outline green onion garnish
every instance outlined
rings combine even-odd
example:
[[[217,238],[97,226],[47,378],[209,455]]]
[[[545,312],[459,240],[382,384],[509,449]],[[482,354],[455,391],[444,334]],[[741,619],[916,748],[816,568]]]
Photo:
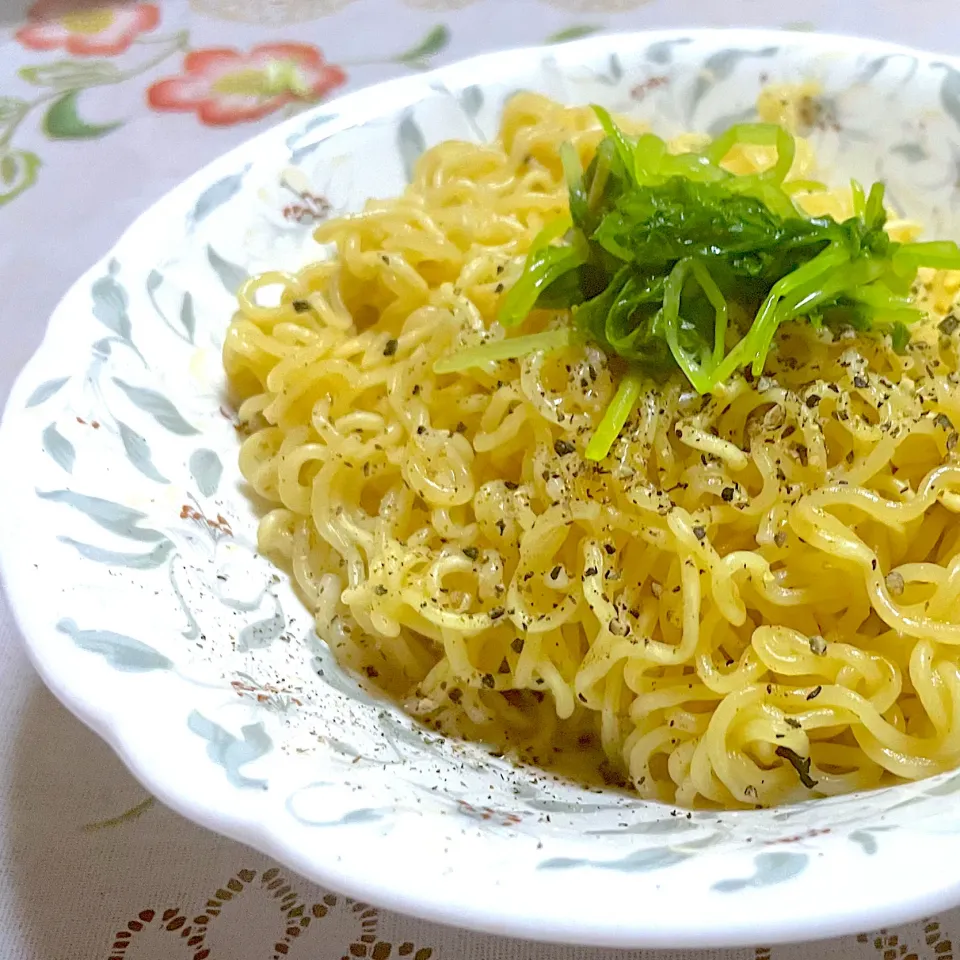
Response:
[[[571,329],[510,338],[466,350],[437,362],[435,370],[446,373],[569,344],[574,338],[588,340],[629,362],[626,374],[586,450],[588,459],[604,459],[634,409],[644,382],[664,380],[679,369],[698,393],[707,394],[745,367],[761,374],[780,325],[791,320],[889,335],[896,351],[907,348],[910,326],[923,316],[908,297],[919,268],[960,269],[960,248],[951,240],[898,244],[885,232],[884,186],[877,182],[868,190],[852,182],[854,216],[842,222],[803,214],[792,198],[794,194],[825,189],[817,181],[785,181],[796,156],[796,140],[777,124],[737,124],[720,135],[701,153],[673,155],[659,136],[628,137],[603,108],[593,107],[606,134],[585,171],[572,147],[562,148],[561,159],[569,195],[569,214],[541,231],[528,253],[522,274],[503,298],[498,320],[506,328],[518,327],[533,308],[571,310]],[[732,150],[739,145],[775,146],[776,160],[764,171],[738,177],[721,166]]]

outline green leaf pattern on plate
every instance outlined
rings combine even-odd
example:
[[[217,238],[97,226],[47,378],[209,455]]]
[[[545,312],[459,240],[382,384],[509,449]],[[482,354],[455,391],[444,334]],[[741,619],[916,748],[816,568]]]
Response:
[[[44,430],[42,434],[43,448],[61,467],[69,473],[73,470],[76,454],[74,445],[65,437],[59,431],[54,423],[50,423]]]
[[[397,131],[397,142],[407,182],[412,182],[416,163],[426,148],[426,143],[423,133],[415,119],[412,110],[408,110],[400,121]]]
[[[58,622],[57,629],[71,638],[76,645],[82,649],[101,655],[113,668],[127,672],[137,672],[164,669],[170,669],[173,665],[171,660],[151,647],[133,638],[108,630],[86,629],[82,631],[72,619],[64,618]]]
[[[759,854],[754,857],[754,872],[752,876],[742,879],[731,879],[719,881],[712,885],[712,889],[724,893],[734,893],[750,888],[763,887],[787,882],[800,874],[807,865],[809,858],[808,854],[791,852],[769,852]]]
[[[912,141],[900,143],[891,148],[890,152],[902,157],[909,163],[919,163],[926,159],[928,155],[926,150],[917,142]]]
[[[166,484],[170,481],[159,472],[152,461],[150,448],[145,438],[122,421],[117,422],[122,443],[128,459],[133,466],[146,477],[159,483]]]
[[[82,513],[99,526],[116,535],[140,542],[155,542],[165,539],[165,535],[158,531],[140,526],[140,522],[146,518],[146,514],[141,511],[104,499],[75,492],[70,490],[61,490],[43,491],[37,490],[37,496],[41,499],[65,504]]]
[[[209,758],[223,768],[229,781],[237,787],[267,789],[268,784],[265,780],[248,777],[241,772],[241,767],[262,757],[272,748],[272,742],[262,723],[245,725],[241,728],[239,737],[235,736],[218,724],[194,710],[190,714],[187,721],[188,728],[208,742],[207,751]]]
[[[466,114],[472,119],[476,118],[483,106],[484,102],[484,97],[482,89],[477,85],[469,85],[459,94],[459,103]]]
[[[960,71],[946,64],[941,64],[944,74],[940,90],[940,98],[944,110],[959,127],[960,125]]]
[[[68,537],[60,536],[60,541],[73,547],[84,557],[95,562],[115,566],[122,566],[127,568],[144,570],[157,568],[163,565],[174,550],[174,544],[168,540],[161,541],[154,549],[146,553],[128,553],[109,550],[89,544],[80,542]]]
[[[286,619],[279,599],[273,596],[274,611],[271,617],[249,624],[243,628],[237,638],[237,651],[244,652],[263,649],[268,646],[281,635],[286,626]]]
[[[233,296],[237,293],[241,285],[247,280],[249,275],[246,270],[222,257],[212,246],[207,246],[207,255],[210,265],[219,279],[227,293]]]
[[[774,46],[768,46],[758,50],[730,49],[717,52],[706,59],[702,71],[696,80],[690,98],[689,115],[692,116],[704,95],[718,83],[728,78],[742,61],[753,58],[769,58],[775,55],[779,48]]]
[[[645,58],[649,63],[657,65],[663,65],[672,62],[674,54],[674,49],[678,46],[686,46],[692,42],[692,38],[678,38],[669,40],[655,42],[648,47],[645,54]]]
[[[186,421],[170,400],[161,393],[151,388],[134,385],[114,376],[111,380],[121,389],[135,406],[149,415],[168,431],[183,436],[193,435],[200,432]]]
[[[237,194],[242,185],[244,177],[249,167],[249,165],[239,172],[226,176],[209,187],[200,195],[189,217],[191,224],[195,226],[216,210],[221,207]]]
[[[91,290],[93,302],[93,315],[108,329],[125,342],[129,342],[131,334],[131,323],[127,310],[128,298],[125,290],[112,274],[112,273],[95,281]]]
[[[203,448],[195,451],[191,456],[189,462],[189,470],[201,494],[207,497],[213,496],[217,491],[223,471],[223,465],[217,453],[211,449]]]
[[[154,268],[148,275],[146,285],[147,294],[154,309],[165,325],[176,334],[190,344],[194,343],[196,320],[192,294],[187,290],[181,295],[178,313],[179,327],[170,321],[157,299],[157,292],[165,282],[163,274]]]
[[[689,859],[692,853],[678,848],[666,847],[655,847],[635,851],[623,857],[611,860],[593,860],[581,858],[568,858],[560,857],[546,859],[538,865],[540,870],[563,870],[581,868],[587,868],[617,871],[627,873],[640,873],[668,868]]]
[[[31,408],[40,405],[55,395],[68,381],[70,377],[61,377],[45,381],[35,388],[27,400],[25,406]]]

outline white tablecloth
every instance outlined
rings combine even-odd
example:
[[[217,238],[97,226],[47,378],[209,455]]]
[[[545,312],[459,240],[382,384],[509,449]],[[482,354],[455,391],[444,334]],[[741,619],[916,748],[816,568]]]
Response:
[[[114,15],[92,9],[108,0],[0,0],[0,397],[39,341],[48,315],[69,284],[103,253],[132,219],[182,178],[283,115],[289,104],[259,119],[249,120],[209,85],[210,48],[230,47],[246,58],[257,45],[294,43],[314,48],[316,92],[329,96],[416,69],[508,45],[540,43],[557,34],[681,25],[745,25],[869,33],[921,47],[960,50],[956,0],[510,0],[132,0]],[[271,960],[337,960],[351,958],[438,960],[602,960],[632,956],[667,959],[667,953],[629,954],[535,945],[447,929],[386,913],[318,888],[249,849],[196,827],[153,801],[100,741],[58,705],[30,667],[4,601],[0,601],[0,960]],[[960,931],[960,911],[897,929],[809,945],[684,955],[750,960],[953,960],[952,930]],[[62,19],[70,5],[85,14]],[[160,83],[182,75],[188,82]]]

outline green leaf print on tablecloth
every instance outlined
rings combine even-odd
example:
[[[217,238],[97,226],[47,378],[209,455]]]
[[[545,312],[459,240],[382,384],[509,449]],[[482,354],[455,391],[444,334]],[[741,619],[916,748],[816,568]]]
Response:
[[[29,151],[16,150],[0,154],[0,206],[12,201],[35,182],[38,170],[41,165],[40,159],[36,154]]]
[[[160,104],[159,88],[182,87],[181,81],[210,50],[192,47],[187,29],[164,35],[137,36],[126,41],[121,48],[101,51],[111,57],[129,51],[149,51],[149,55],[125,69],[109,59],[61,59],[20,67],[16,78],[37,89],[35,97],[0,96],[0,207],[12,201],[37,182],[42,163],[40,155],[14,146],[14,139],[33,113],[40,113],[39,129],[47,139],[57,141],[80,141],[100,139],[123,127],[128,118],[109,118],[104,121],[92,121],[84,106],[82,94],[90,89],[117,87],[181,57],[183,74],[153,83],[146,92],[147,106],[155,110],[199,110],[198,116],[203,124],[222,125],[258,119],[280,109],[295,110],[320,99],[346,80],[345,67],[398,64],[410,70],[426,70],[450,43],[450,29],[441,23],[428,30],[421,40],[398,55],[373,57],[342,65],[327,64],[319,48],[310,44],[274,43],[248,52],[228,50],[242,75],[249,58],[267,49],[276,51],[277,63],[295,78],[312,65],[329,73],[326,84],[303,89],[296,83],[280,92],[264,87],[258,109],[231,114],[220,109],[223,95],[212,87],[199,103]],[[221,185],[199,203],[194,215],[198,221],[232,196],[241,180],[240,176]],[[296,47],[303,63],[284,60],[281,53]],[[17,34],[23,47],[33,50],[49,49]],[[189,328],[192,304],[186,302],[180,321]]]
[[[596,33],[602,29],[599,25],[575,25],[558,31],[548,36],[544,42],[547,44],[555,44],[567,42],[587,37]]]
[[[28,116],[36,110],[44,110],[40,128],[49,140],[86,140],[100,138],[119,128],[123,122],[93,123],[83,119],[78,104],[79,94],[88,89],[121,84],[150,70],[172,55],[187,49],[187,34],[182,30],[165,37],[151,38],[149,46],[160,51],[124,71],[108,60],[83,61],[75,60],[61,60],[19,68],[18,78],[40,90],[32,100],[0,95],[0,206],[10,202],[35,183],[41,162],[38,154],[13,148],[13,139]]]
[[[438,54],[449,44],[450,32],[446,25],[441,24],[435,27],[417,44],[394,58],[394,62],[402,64],[417,69],[427,69],[430,65],[430,59]]]
[[[104,124],[92,124],[83,120],[79,115],[77,105],[80,90],[71,90],[53,102],[44,116],[42,128],[47,137],[51,139],[95,139],[103,136],[120,126],[120,121]]]

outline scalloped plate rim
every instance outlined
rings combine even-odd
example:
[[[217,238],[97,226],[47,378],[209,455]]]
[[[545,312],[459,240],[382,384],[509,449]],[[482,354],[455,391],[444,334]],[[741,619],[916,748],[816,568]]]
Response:
[[[490,896],[479,903],[445,902],[440,897],[410,893],[400,875],[383,882],[367,871],[303,859],[294,838],[284,837],[253,817],[256,795],[239,793],[238,803],[229,809],[218,809],[183,785],[158,778],[147,757],[137,753],[124,726],[117,723],[110,710],[85,699],[42,653],[57,631],[44,621],[27,589],[33,574],[19,559],[15,536],[24,523],[15,521],[10,502],[0,518],[0,571],[11,610],[35,668],[60,701],[113,748],[134,775],[166,804],[193,821],[267,853],[321,883],[384,906],[441,923],[544,941],[615,947],[722,947],[826,938],[913,919],[960,903],[960,869],[950,882],[911,883],[905,896],[889,880],[887,899],[878,899],[868,908],[835,910],[824,921],[823,914],[791,917],[775,913],[749,918],[734,909],[723,926],[698,927],[695,909],[681,930],[673,920],[656,926],[628,917],[616,928],[573,917],[559,904],[547,928],[543,914],[524,914],[521,908]],[[167,220],[167,209],[198,193],[236,165],[239,158],[264,152],[319,113],[337,111],[336,119],[312,132],[319,143],[360,121],[370,120],[384,112],[383,94],[408,106],[419,101],[415,93],[429,88],[431,81],[458,80],[471,73],[482,76],[493,66],[527,56],[548,59],[551,50],[592,52],[679,39],[715,40],[718,50],[735,38],[737,43],[789,43],[814,53],[847,44],[846,57],[858,52],[913,56],[929,62],[935,58],[960,70],[960,58],[851,35],[731,28],[725,29],[669,29],[600,35],[549,47],[523,47],[479,55],[423,74],[386,81],[325,103],[258,134],[203,167],[155,202],[125,230],[117,242],[68,290],[53,313],[41,343],[12,385],[0,427],[0,451],[6,451],[18,433],[26,399],[43,379],[58,348],[54,340],[70,323],[74,303],[106,269],[108,262],[155,219]],[[948,837],[910,835],[931,849],[948,850]],[[862,874],[879,873],[884,856],[861,857]],[[18,498],[27,484],[3,479],[4,492]],[[754,854],[737,852],[737,869],[749,874]],[[838,836],[817,841],[825,849],[842,842]],[[629,877],[623,877],[624,893],[629,893]]]

